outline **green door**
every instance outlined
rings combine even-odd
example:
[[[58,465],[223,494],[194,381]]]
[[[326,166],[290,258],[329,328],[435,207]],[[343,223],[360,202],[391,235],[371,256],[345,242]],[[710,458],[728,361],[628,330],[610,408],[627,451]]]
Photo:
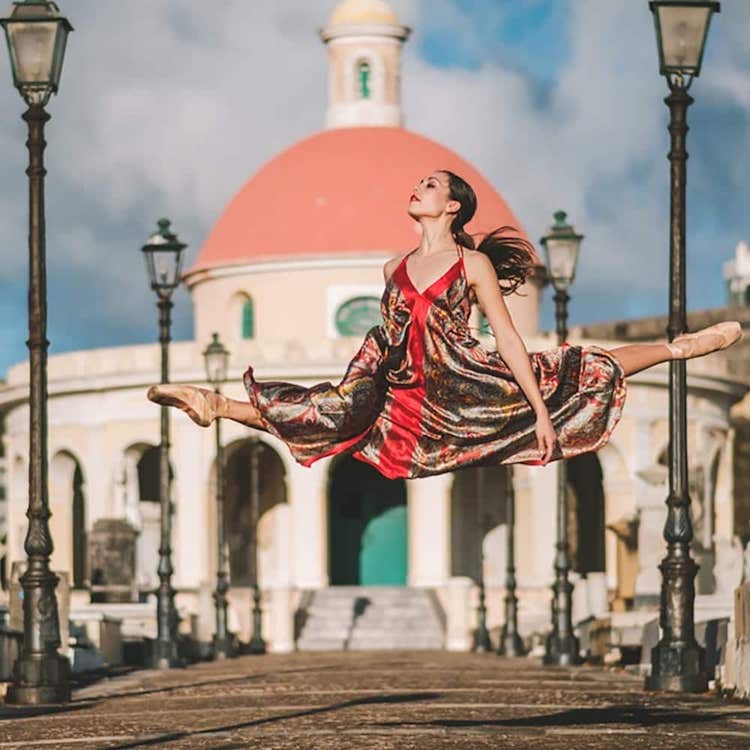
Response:
[[[362,585],[405,585],[407,574],[407,513],[405,505],[399,505],[387,509],[369,521],[364,530],[359,555],[360,581]]]
[[[329,488],[329,575],[331,585],[405,585],[407,578],[407,531],[406,488],[403,480],[388,480],[370,466],[346,456],[337,460],[332,467]]]

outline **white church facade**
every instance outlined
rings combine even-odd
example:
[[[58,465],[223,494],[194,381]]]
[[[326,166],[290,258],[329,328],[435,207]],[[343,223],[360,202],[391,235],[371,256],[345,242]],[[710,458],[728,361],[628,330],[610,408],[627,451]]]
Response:
[[[404,209],[413,183],[435,168],[452,168],[475,186],[481,210],[469,230],[482,231],[504,223],[523,224],[480,171],[443,146],[404,128],[400,102],[401,53],[410,32],[383,0],[341,0],[320,34],[331,60],[326,128],[275,156],[239,190],[206,239],[196,262],[183,276],[192,298],[195,339],[170,344],[171,381],[206,385],[202,352],[216,331],[231,354],[229,378],[223,391],[232,398],[245,399],[241,377],[250,363],[258,380],[284,380],[308,385],[340,379],[364,332],[378,322],[383,262],[417,244],[417,234]],[[388,480],[348,456],[320,460],[307,469],[295,463],[282,442],[259,432],[260,448],[258,553],[265,636],[273,650],[285,651],[305,641],[294,614],[317,593],[344,586],[398,587],[431,591],[442,614],[442,647],[469,648],[475,620],[480,565],[488,591],[489,627],[496,630],[502,623],[507,541],[505,467],[471,468],[425,480]],[[111,611],[130,619],[130,634],[155,635],[154,605],[149,593],[156,586],[159,537],[158,471],[159,409],[145,398],[146,388],[160,379],[157,343],[62,353],[49,359],[49,461],[53,570],[68,572],[72,611]],[[658,367],[629,379],[624,416],[607,447],[569,463],[570,519],[576,617],[653,608],[659,594],[667,477],[667,367]],[[723,606],[743,574],[735,520],[734,448],[730,409],[747,391],[720,355],[689,363],[689,441],[696,559],[701,566],[697,588],[708,609]],[[214,434],[176,411],[171,414],[171,445],[174,585],[183,627],[205,642],[213,633],[213,592],[218,562]],[[514,468],[512,476],[516,507],[515,544],[521,633],[547,630],[555,546],[555,466]],[[248,428],[224,422],[227,544],[231,578],[230,626],[246,641],[251,629]],[[28,447],[28,362],[11,367],[0,389],[6,483],[7,561],[25,560]],[[98,601],[87,539],[102,518],[126,522],[136,534],[131,590],[116,604]],[[554,347],[553,335],[539,330],[539,307],[545,279],[542,268],[508,304],[530,351]],[[617,342],[575,338],[574,342],[616,346]],[[492,338],[481,334],[481,345],[494,349]],[[286,218],[290,202],[295,206],[295,222]]]

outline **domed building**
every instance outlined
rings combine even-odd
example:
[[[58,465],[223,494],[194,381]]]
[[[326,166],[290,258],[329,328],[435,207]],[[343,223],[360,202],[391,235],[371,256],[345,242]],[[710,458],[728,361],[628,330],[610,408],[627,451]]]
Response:
[[[275,437],[223,422],[226,550],[217,550],[215,430],[199,430],[183,413],[170,414],[173,583],[184,629],[203,642],[210,641],[214,621],[212,596],[220,553],[228,559],[231,574],[230,625],[243,641],[249,638],[252,617],[251,450],[258,450],[258,582],[262,593],[263,631],[271,649],[368,647],[469,648],[476,621],[477,583],[481,578],[487,590],[489,627],[501,626],[506,564],[508,494],[512,487],[516,503],[516,560],[523,634],[547,629],[555,547],[555,469],[520,466],[472,468],[419,481],[385,479],[371,467],[343,454],[302,468]],[[366,331],[379,322],[384,261],[417,245],[420,226],[405,213],[413,184],[437,167],[462,175],[476,190],[480,210],[466,229],[478,234],[508,224],[523,234],[523,223],[481,171],[444,146],[404,128],[400,97],[401,53],[409,33],[385,0],[342,0],[319,33],[329,53],[329,102],[325,128],[272,158],[241,187],[211,230],[193,267],[183,275],[193,301],[195,340],[170,345],[171,381],[205,385],[202,351],[216,331],[232,354],[225,394],[243,400],[242,373],[252,363],[257,380],[285,380],[307,385],[340,379]],[[155,607],[149,595],[157,583],[159,535],[158,472],[159,409],[144,398],[147,386],[159,380],[159,347],[151,344],[65,353],[49,358],[49,448],[54,570],[68,572],[72,613],[103,612],[122,619],[126,636],[155,635]],[[658,595],[666,476],[667,412],[666,369],[658,368],[631,379],[624,417],[608,447],[570,462],[570,527],[578,619],[653,603]],[[724,585],[712,571],[734,536],[730,407],[744,391],[726,372],[721,357],[690,364],[690,445],[694,453],[696,554],[709,572],[698,591],[713,595]],[[28,427],[28,363],[11,367],[0,393],[7,475],[8,560],[24,560]],[[530,351],[555,346],[552,334],[539,332],[539,305],[545,281],[541,266],[521,291],[508,299],[512,316]],[[134,554],[124,541],[114,565],[104,554],[132,530]],[[483,347],[495,348],[477,310],[472,317]]]

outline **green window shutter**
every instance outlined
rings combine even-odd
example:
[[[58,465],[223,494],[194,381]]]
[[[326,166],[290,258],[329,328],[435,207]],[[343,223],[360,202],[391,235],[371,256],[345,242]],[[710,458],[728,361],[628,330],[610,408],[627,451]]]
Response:
[[[361,98],[366,99],[370,98],[371,93],[370,88],[370,64],[366,61],[361,61],[358,66],[358,70],[360,93]]]
[[[479,331],[481,335],[493,335],[489,322],[483,313],[480,313],[479,322]]]
[[[378,325],[383,321],[380,309],[380,301],[377,297],[361,296],[346,301],[338,308],[335,318],[335,326],[338,333],[343,336],[353,336],[364,335],[374,326]]]
[[[252,300],[247,299],[244,303],[242,309],[242,339],[250,339],[254,338],[254,310]]]

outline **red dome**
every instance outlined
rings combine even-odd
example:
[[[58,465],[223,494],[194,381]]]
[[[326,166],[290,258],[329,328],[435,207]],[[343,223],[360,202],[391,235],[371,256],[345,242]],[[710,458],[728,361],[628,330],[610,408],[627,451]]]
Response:
[[[478,197],[478,212],[466,228],[470,233],[481,233],[502,225],[511,225],[523,231],[509,207],[481,174],[458,155],[434,141],[401,128],[385,127],[354,127],[327,130],[296,143],[269,162],[243,186],[230,203],[208,237],[193,269],[251,261],[293,257],[325,256],[334,253],[358,254],[364,252],[395,254],[414,247],[418,243],[419,225],[406,214],[410,193],[417,181],[436,169],[449,169],[460,175],[472,185]]]

